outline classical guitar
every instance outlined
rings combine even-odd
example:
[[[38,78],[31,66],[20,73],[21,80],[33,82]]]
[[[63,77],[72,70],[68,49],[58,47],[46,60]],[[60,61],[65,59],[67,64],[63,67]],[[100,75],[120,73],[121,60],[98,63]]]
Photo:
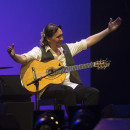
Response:
[[[32,68],[35,68],[36,76],[38,78],[45,76],[39,82],[39,87],[38,91],[42,90],[44,88],[49,84],[53,83],[54,84],[59,84],[63,82],[65,78],[65,73],[72,71],[80,70],[90,68],[96,67],[98,69],[105,69],[110,66],[110,62],[106,60],[102,60],[85,64],[76,65],[72,66],[63,66],[62,62],[61,62],[57,60],[52,60],[46,63],[35,60],[32,61],[27,64],[21,66],[21,76],[20,74],[22,84],[28,91],[32,92],[36,92],[36,86],[33,84],[29,85],[26,85],[34,80],[34,75],[32,71]]]

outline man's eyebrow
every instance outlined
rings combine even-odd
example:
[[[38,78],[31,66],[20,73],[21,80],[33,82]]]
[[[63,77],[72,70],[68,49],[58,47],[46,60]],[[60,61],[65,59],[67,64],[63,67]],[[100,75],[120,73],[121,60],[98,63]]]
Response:
[[[63,33],[59,35],[56,37],[60,37],[63,36]]]

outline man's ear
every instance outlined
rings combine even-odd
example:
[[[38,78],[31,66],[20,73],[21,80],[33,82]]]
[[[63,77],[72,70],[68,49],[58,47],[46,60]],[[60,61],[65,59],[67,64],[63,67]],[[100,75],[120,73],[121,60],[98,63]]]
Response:
[[[50,41],[50,38],[48,37],[46,37],[46,38],[49,44]]]

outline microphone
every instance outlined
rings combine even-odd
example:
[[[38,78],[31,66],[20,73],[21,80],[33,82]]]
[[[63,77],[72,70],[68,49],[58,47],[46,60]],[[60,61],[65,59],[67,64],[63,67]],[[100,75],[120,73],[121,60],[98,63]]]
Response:
[[[37,79],[35,69],[33,66],[32,69],[34,80],[36,80]]]

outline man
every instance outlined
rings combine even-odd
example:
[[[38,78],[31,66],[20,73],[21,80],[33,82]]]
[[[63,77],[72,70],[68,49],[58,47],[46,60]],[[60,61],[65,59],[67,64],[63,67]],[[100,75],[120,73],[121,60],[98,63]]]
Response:
[[[42,46],[40,47],[35,47],[30,51],[21,55],[17,54],[15,54],[14,45],[10,46],[8,48],[8,52],[12,59],[17,62],[22,64],[26,64],[30,61],[33,60],[37,60],[42,62],[46,62],[54,59],[58,60],[62,62],[64,66],[67,66],[74,65],[74,61],[72,57],[74,56],[83,50],[85,50],[93,45],[97,43],[110,33],[114,31],[120,26],[121,22],[121,18],[119,16],[114,22],[111,17],[109,24],[108,22],[108,27],[104,30],[98,33],[87,38],[82,40],[79,42],[68,44],[61,44],[63,40],[63,33],[60,25],[50,24],[49,24],[44,28],[42,34],[41,32],[42,37],[40,41]],[[99,91],[96,89],[91,87],[87,87],[83,86],[79,77],[78,73],[76,71],[74,72],[66,73],[66,76],[64,82],[60,84],[49,84],[44,92],[41,89],[40,96],[41,99],[46,98],[56,98],[57,100],[61,100],[63,101],[67,111],[68,113],[68,107],[70,106],[74,106],[78,103],[76,102],[80,102],[83,100],[85,101],[86,105],[97,105],[98,103]]]

